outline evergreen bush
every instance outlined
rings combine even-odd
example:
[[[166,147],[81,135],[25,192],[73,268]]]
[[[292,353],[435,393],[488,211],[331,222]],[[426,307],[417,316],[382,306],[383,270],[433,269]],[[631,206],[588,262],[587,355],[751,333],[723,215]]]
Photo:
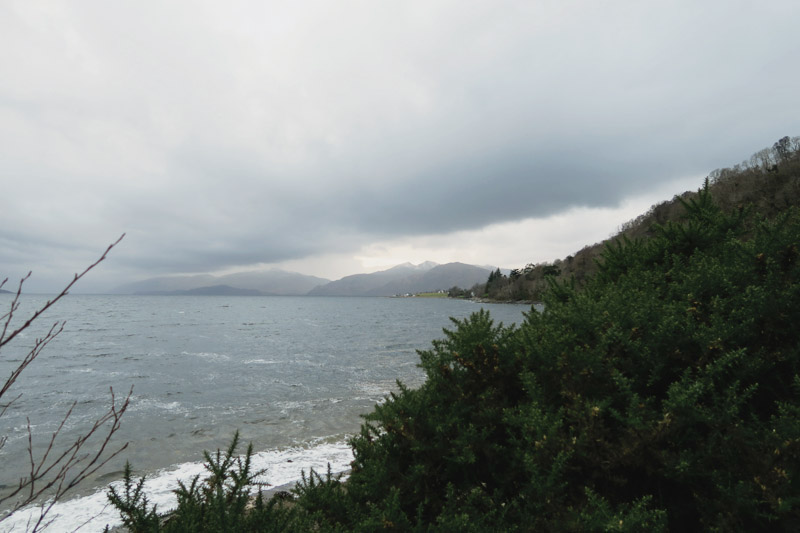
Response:
[[[223,454],[219,449],[214,455],[204,452],[207,477],[201,480],[200,476],[195,476],[189,483],[179,482],[179,488],[175,490],[178,505],[173,511],[159,514],[155,505],[151,507],[143,488],[146,478],[134,479],[130,464],[126,464],[122,490],[118,491],[112,485],[107,494],[109,501],[119,512],[125,528],[134,533],[169,533],[186,532],[229,533],[250,532],[277,533],[285,531],[308,531],[312,522],[306,515],[292,511],[290,503],[281,498],[275,498],[265,501],[260,491],[254,492],[260,487],[255,478],[264,472],[253,472],[251,462],[253,452],[252,445],[248,446],[246,453],[240,457],[235,453],[239,443],[238,431]]]
[[[361,432],[353,441],[355,460],[347,491],[362,516],[380,511],[428,530],[524,531],[647,530],[799,530],[798,498],[800,362],[798,260],[800,217],[795,209],[768,223],[744,209],[726,214],[713,203],[707,187],[685,204],[687,219],[660,226],[652,239],[623,241],[605,250],[597,277],[582,290],[554,281],[542,312],[532,310],[520,328],[495,327],[485,311],[456,323],[456,328],[420,356],[428,381],[416,391],[403,387],[367,417]]]
[[[416,390],[402,385],[369,415],[352,444],[355,457],[348,482],[311,472],[294,491],[297,500],[288,506],[258,504],[259,516],[246,523],[264,528],[278,517],[285,531],[800,531],[800,315],[799,254],[800,214],[795,208],[768,222],[744,208],[724,213],[712,200],[707,187],[684,203],[686,219],[656,227],[654,236],[646,240],[623,240],[605,249],[597,275],[581,288],[551,279],[542,311],[530,310],[520,327],[495,325],[484,310],[454,322],[455,328],[419,355],[428,380]],[[188,489],[189,499],[205,500],[211,493]]]

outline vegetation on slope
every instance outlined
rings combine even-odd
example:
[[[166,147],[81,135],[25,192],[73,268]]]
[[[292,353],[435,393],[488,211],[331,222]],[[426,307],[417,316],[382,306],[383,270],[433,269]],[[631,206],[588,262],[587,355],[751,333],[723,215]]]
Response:
[[[800,320],[800,211],[791,207],[769,218],[748,207],[721,209],[708,186],[680,202],[685,214],[679,220],[652,225],[649,239],[621,238],[604,248],[596,275],[579,284],[551,279],[542,312],[532,309],[520,327],[495,326],[485,311],[463,320],[419,357],[428,380],[416,390],[402,386],[370,414],[352,444],[355,457],[348,482],[312,472],[286,500],[256,503],[250,519],[235,526],[243,531],[798,531],[800,522],[800,337],[796,325]],[[233,531],[233,522],[201,521],[228,508],[214,504],[228,493],[216,471],[168,522],[128,522],[133,531],[188,530]],[[131,506],[114,502],[127,517],[150,516],[141,498]]]
[[[508,277],[498,270],[490,275],[486,283],[475,286],[469,292],[478,296],[500,301],[509,300],[526,300],[541,301],[550,279],[562,281],[573,279],[580,287],[598,271],[597,261],[607,244],[626,239],[649,238],[655,234],[657,225],[684,219],[686,215],[682,202],[695,197],[697,192],[686,192],[669,200],[653,206],[645,213],[621,226],[618,234],[605,242],[589,245],[574,254],[550,263],[530,263],[523,268],[513,269]],[[768,218],[772,218],[790,206],[800,206],[800,137],[785,136],[777,141],[772,148],[765,148],[753,154],[751,158],[729,168],[717,169],[709,175],[709,191],[716,204],[727,211],[749,205]]]

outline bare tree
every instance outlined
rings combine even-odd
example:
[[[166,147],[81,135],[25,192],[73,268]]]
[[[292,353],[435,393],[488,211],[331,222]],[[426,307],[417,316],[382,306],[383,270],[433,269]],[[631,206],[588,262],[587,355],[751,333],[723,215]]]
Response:
[[[769,168],[773,165],[777,163],[777,158],[776,160],[775,154],[771,148],[765,148],[761,150],[752,155],[757,161],[759,167],[765,170]]]
[[[22,507],[35,503],[42,498],[47,498],[27,527],[32,531],[38,531],[49,525],[46,516],[56,502],[77,485],[96,472],[127,447],[127,443],[114,450],[110,449],[111,438],[120,427],[120,420],[128,407],[133,388],[120,401],[110,389],[111,403],[107,411],[90,426],[73,442],[65,442],[62,432],[77,402],[68,409],[57,428],[43,443],[44,452],[40,455],[34,452],[34,437],[29,417],[27,421],[27,450],[28,474],[16,482],[7,482],[11,487],[10,492],[0,495],[0,507],[11,506],[0,519],[0,523]],[[20,299],[23,285],[30,276],[30,272],[20,280],[7,312],[0,317],[0,350],[26,330],[50,308],[67,294],[74,284],[106,258],[111,249],[123,239],[124,233],[118,240],[109,246],[100,258],[74,277],[62,291],[35,311],[17,327],[11,324],[20,306]],[[66,322],[60,321],[53,324],[44,336],[35,339],[33,345],[13,370],[0,389],[0,419],[19,397],[7,398],[10,389],[22,373],[37,357],[47,345],[62,332]],[[0,450],[4,445],[8,436],[4,435],[0,437]],[[0,283],[0,289],[6,284],[7,278]]]
[[[792,144],[792,140],[789,136],[785,136],[778,140],[773,146],[773,151],[776,155],[776,158],[779,162],[783,162],[788,160],[792,157],[793,153]]]

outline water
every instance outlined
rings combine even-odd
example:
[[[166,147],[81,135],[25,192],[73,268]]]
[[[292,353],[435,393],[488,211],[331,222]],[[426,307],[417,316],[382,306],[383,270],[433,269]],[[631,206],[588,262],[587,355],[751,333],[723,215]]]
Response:
[[[47,531],[71,531],[90,517],[101,514],[80,531],[102,531],[104,524],[118,522],[112,510],[103,511],[106,485],[117,480],[127,459],[138,473],[152,478],[151,491],[161,510],[169,508],[177,478],[184,480],[201,471],[202,451],[227,447],[235,430],[259,452],[258,467],[268,469],[264,481],[276,486],[298,479],[303,468],[346,470],[352,458],[346,439],[360,429],[361,417],[395,388],[397,379],[414,388],[424,381],[415,350],[429,348],[431,340],[442,337],[442,328],[452,326],[449,317],[465,317],[483,307],[489,309],[496,322],[519,323],[530,306],[480,304],[450,299],[180,296],[100,296],[70,295],[44,316],[25,335],[3,349],[0,359],[0,376],[6,377],[26,350],[55,320],[68,320],[64,331],[46,348],[15,385],[10,397],[23,394],[0,420],[0,434],[9,438],[0,453],[1,483],[7,485],[25,473],[27,453],[26,415],[30,419],[35,441],[43,442],[56,428],[74,400],[78,402],[64,429],[64,442],[70,442],[107,409],[110,403],[109,387],[113,387],[118,399],[134,386],[131,405],[113,442],[129,442],[128,449],[53,511],[61,515]],[[18,513],[0,524],[0,531],[24,530],[25,513]],[[45,297],[28,296],[18,316],[44,303]],[[11,297],[1,295],[0,309],[7,309]]]

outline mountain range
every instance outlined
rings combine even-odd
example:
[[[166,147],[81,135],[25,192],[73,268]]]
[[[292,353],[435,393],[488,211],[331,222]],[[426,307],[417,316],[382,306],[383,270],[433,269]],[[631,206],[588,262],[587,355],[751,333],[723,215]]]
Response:
[[[455,286],[469,288],[478,283],[485,282],[492,268],[459,263],[437,264],[429,261],[416,265],[405,263],[383,271],[367,274],[355,274],[336,281],[277,269],[236,273],[220,276],[207,274],[157,277],[126,284],[113,291],[120,294],[218,295],[298,295],[321,296],[392,296],[448,289]]]

